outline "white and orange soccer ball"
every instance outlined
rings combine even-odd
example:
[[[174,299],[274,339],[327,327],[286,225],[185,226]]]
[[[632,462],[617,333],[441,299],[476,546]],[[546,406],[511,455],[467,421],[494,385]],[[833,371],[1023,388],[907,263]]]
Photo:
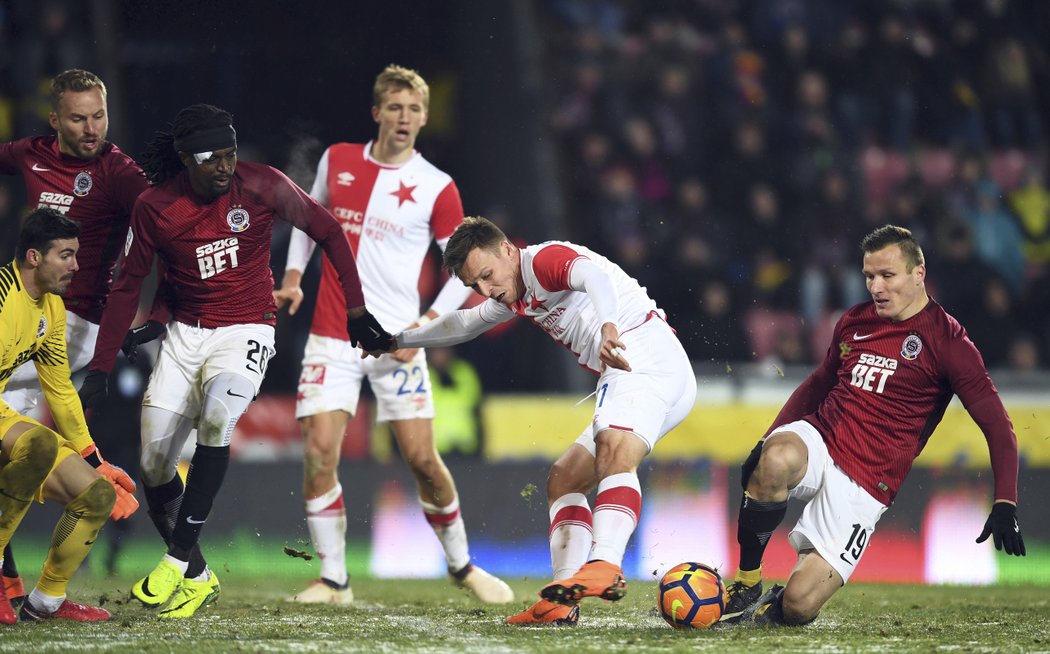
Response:
[[[692,562],[687,562],[676,565],[666,572],[659,583],[657,605],[664,620],[674,628],[692,628],[701,629],[708,628],[719,620],[723,613],[727,599],[726,589],[720,576],[716,570],[704,564]]]

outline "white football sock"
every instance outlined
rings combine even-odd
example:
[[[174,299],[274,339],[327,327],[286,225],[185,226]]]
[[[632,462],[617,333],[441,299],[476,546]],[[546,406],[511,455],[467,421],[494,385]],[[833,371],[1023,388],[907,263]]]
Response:
[[[554,581],[572,576],[587,561],[592,545],[592,514],[585,495],[581,493],[569,493],[555,500],[549,510],[551,525],[549,533],[551,558]]]
[[[306,499],[305,504],[308,527],[313,545],[321,563],[321,577],[340,585],[345,585],[348,581],[349,576],[346,568],[345,539],[347,520],[341,484],[337,483],[333,488],[317,497]]]
[[[179,569],[181,573],[185,574],[188,568],[188,561],[184,561],[173,556],[169,554],[165,554],[163,560],[168,562],[175,566]]]
[[[593,528],[594,542],[588,560],[598,559],[621,565],[627,543],[637,526],[641,507],[640,483],[635,473],[627,472],[608,476],[599,482],[598,492],[593,513]]]
[[[448,506],[440,507],[426,502],[420,499],[426,520],[430,524],[444,549],[447,565],[451,572],[458,572],[470,563],[469,549],[465,527],[459,508],[458,495]]]
[[[66,595],[56,596],[48,595],[42,592],[38,588],[34,588],[29,595],[27,600],[34,609],[47,613],[53,613],[58,610],[66,598]]]

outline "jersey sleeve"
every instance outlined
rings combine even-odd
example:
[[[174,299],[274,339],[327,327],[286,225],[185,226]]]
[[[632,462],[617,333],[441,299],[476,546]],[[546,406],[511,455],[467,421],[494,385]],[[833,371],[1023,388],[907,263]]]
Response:
[[[982,432],[987,442],[995,484],[995,500],[1017,501],[1018,454],[1016,435],[1009,416],[988,373],[980,353],[961,327],[956,332],[950,335],[942,358],[949,384]]]
[[[139,200],[134,207],[124,252],[124,262],[108,299],[97,338],[94,357],[88,367],[92,370],[107,372],[112,368],[118,351],[136,315],[143,281],[151,271],[156,247],[152,227],[160,217],[153,206]]]
[[[149,187],[144,173],[140,166],[128,157],[112,170],[114,178],[114,198],[117,204],[124,209],[126,215],[130,216],[139,195]]]
[[[60,434],[75,445],[78,452],[82,450],[93,443],[87,427],[81,403],[71,379],[67,353],[65,332],[66,328],[64,309],[60,301],[52,302],[51,321],[48,333],[40,348],[33,357],[39,381],[50,411]]]
[[[469,309],[463,309],[445,314],[422,326],[400,333],[395,338],[400,348],[424,347],[445,347],[469,341],[500,323],[508,320],[515,315],[503,305],[490,301]],[[489,306],[490,311],[486,314],[486,307],[490,302],[505,309],[505,313],[500,313],[498,309]]]
[[[572,290],[570,282],[570,271],[574,262],[585,256],[567,246],[559,244],[553,244],[544,247],[535,254],[532,260],[532,266],[538,282],[546,290],[551,292],[568,290]]]
[[[448,184],[439,194],[435,201],[430,220],[431,231],[437,241],[447,239],[463,221],[464,213],[461,197],[455,182],[450,180]]]
[[[285,270],[297,270],[301,272],[305,271],[317,244],[301,230],[293,227],[289,240],[288,250],[286,260]],[[327,180],[328,176],[328,165],[330,148],[326,148],[319,162],[313,184],[309,195],[320,204],[327,207],[329,203],[329,197]]]
[[[318,203],[328,207],[329,203],[328,182],[329,156],[330,148],[326,148],[319,161],[310,194]]]
[[[21,174],[21,163],[24,157],[24,140],[18,140],[12,142],[0,144],[0,174]]]
[[[320,245],[337,271],[348,307],[362,307],[365,303],[356,264],[348,243],[340,225],[323,206],[303,191],[282,173],[269,167],[270,172],[277,177],[267,187],[272,194],[271,198],[275,212],[279,217],[305,232],[312,239]]]
[[[598,266],[587,258],[580,257],[570,263],[569,274],[570,287],[574,290],[585,292],[593,305],[600,324],[611,323],[617,326],[617,320],[619,313],[619,297],[614,284],[607,274]]]

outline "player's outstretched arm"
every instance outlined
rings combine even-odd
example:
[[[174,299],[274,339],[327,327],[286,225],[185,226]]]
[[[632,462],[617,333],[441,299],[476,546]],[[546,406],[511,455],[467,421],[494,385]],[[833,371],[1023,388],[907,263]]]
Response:
[[[463,309],[445,314],[416,328],[403,331],[394,338],[395,348],[441,347],[454,345],[471,340],[496,325],[511,319],[514,315],[512,311],[494,300],[490,300],[469,309]]]

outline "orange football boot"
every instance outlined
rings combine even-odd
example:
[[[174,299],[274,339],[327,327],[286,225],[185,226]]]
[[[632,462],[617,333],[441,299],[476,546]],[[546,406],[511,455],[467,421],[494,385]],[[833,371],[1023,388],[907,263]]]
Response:
[[[573,604],[586,597],[598,597],[611,601],[617,601],[626,594],[626,583],[620,566],[601,560],[595,560],[585,564],[571,577],[556,581],[544,587],[540,592],[541,597],[549,601],[560,604]]]
[[[571,626],[577,624],[579,617],[579,604],[570,605],[553,603],[545,599],[541,599],[529,608],[506,619],[507,624],[536,626],[550,624]]]

